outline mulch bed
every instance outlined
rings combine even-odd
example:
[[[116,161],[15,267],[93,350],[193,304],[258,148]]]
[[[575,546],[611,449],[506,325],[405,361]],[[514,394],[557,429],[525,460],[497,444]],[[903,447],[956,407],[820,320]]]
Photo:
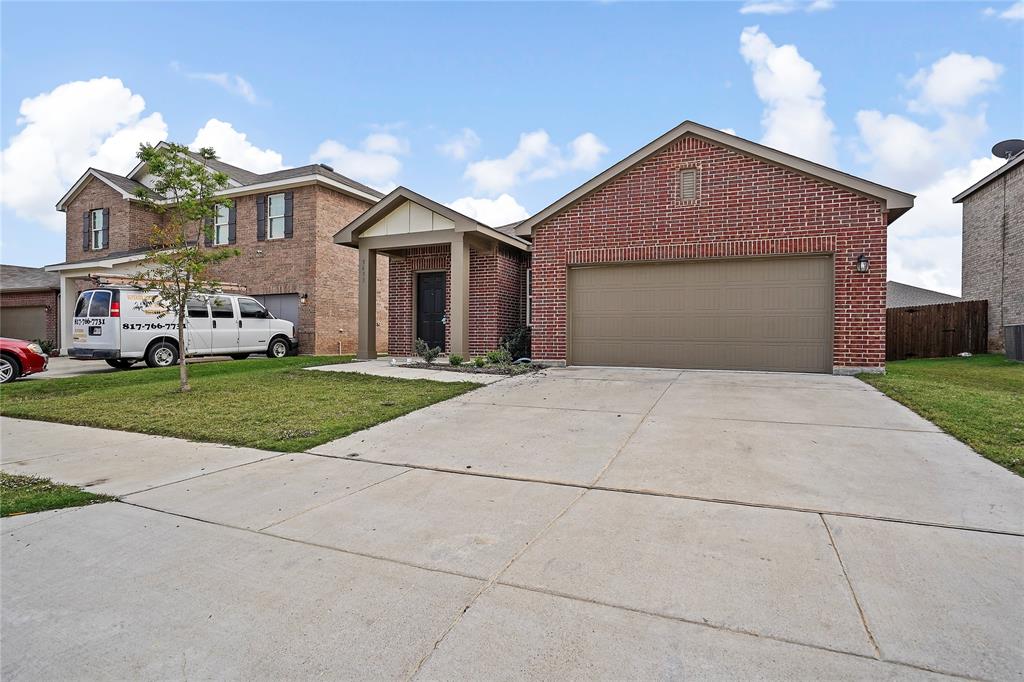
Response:
[[[506,375],[522,374],[539,371],[542,367],[535,364],[523,364],[506,367],[494,365],[487,365],[480,367],[470,364],[455,366],[438,363],[428,364],[424,362],[416,362],[414,363],[400,363],[395,366],[411,368],[457,372],[475,374]],[[515,370],[511,369],[512,367],[527,368]]]

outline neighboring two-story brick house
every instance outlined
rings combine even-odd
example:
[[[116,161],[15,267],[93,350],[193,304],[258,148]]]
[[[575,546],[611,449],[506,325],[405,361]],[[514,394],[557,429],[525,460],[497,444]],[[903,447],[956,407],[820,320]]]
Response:
[[[1004,350],[1004,326],[1024,324],[1024,151],[1002,166],[955,197],[952,201],[963,204],[962,281],[962,299],[988,301],[989,351]]]
[[[381,193],[317,164],[260,175],[219,161],[211,161],[210,166],[229,175],[229,187],[219,193],[233,203],[219,212],[207,247],[232,246],[241,254],[220,264],[213,273],[219,280],[241,285],[277,316],[295,322],[300,352],[326,354],[355,351],[357,343],[357,299],[358,255],[354,250],[340,248],[331,240],[335,232],[380,200]],[[90,168],[58,203],[57,209],[67,214],[66,261],[45,268],[61,275],[61,319],[66,331],[70,324],[77,291],[91,285],[90,275],[135,274],[150,248],[152,229],[162,218],[137,199],[139,190],[159,201],[144,163],[125,176]],[[388,278],[386,258],[378,268],[379,286],[384,290]],[[378,333],[382,349],[387,347],[386,322]],[[387,321],[387,302],[382,296],[381,319]],[[61,338],[71,339],[69,330]]]
[[[883,371],[885,360],[887,226],[913,206],[914,196],[691,122],[686,121],[523,222],[495,230],[411,191],[400,187],[338,233],[334,241],[360,249],[360,358],[375,357],[379,291],[373,284],[380,254],[395,258],[390,269],[390,347],[392,354],[407,354],[415,338],[425,338],[453,353],[475,354],[497,344],[503,332],[524,319],[531,325],[533,360],[557,364],[833,372]]]

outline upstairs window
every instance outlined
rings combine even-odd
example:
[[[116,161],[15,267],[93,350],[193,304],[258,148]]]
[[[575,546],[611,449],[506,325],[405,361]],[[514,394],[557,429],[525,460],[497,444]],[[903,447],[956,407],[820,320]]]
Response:
[[[227,245],[230,241],[230,230],[229,226],[230,214],[230,208],[224,205],[218,205],[216,208],[216,215],[214,221],[213,245]]]
[[[267,224],[268,228],[267,235],[267,239],[280,239],[285,237],[285,193],[268,195],[267,200]]]
[[[106,228],[105,213],[103,209],[95,209],[90,212],[91,227],[90,232],[91,237],[90,244],[92,250],[101,250],[104,246],[104,233]]]

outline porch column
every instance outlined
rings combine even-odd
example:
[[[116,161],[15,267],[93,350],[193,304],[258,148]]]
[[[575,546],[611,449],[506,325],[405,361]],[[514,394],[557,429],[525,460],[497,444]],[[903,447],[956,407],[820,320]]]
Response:
[[[376,294],[376,251],[364,245],[359,245],[358,308],[358,343],[357,358],[363,360],[377,359],[376,346],[376,313],[377,309]]]
[[[456,232],[451,243],[450,292],[450,354],[462,355],[465,359],[469,357],[469,284],[470,250],[465,238],[465,232]]]
[[[72,277],[62,273],[60,277],[60,300],[57,313],[58,317],[57,325],[60,330],[60,354],[66,356],[72,345],[73,329],[73,318],[75,306],[77,302],[77,289],[74,285]]]

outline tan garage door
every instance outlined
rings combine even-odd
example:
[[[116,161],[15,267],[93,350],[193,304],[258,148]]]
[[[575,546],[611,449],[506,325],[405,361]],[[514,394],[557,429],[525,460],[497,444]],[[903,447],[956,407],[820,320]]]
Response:
[[[832,294],[833,269],[831,257],[774,258],[637,264],[571,268],[569,275],[569,363],[576,365],[635,366],[680,368],[831,372]]]
[[[5,307],[0,310],[0,335],[5,337],[26,340],[47,339],[46,310],[44,306],[29,306],[27,307]]]

